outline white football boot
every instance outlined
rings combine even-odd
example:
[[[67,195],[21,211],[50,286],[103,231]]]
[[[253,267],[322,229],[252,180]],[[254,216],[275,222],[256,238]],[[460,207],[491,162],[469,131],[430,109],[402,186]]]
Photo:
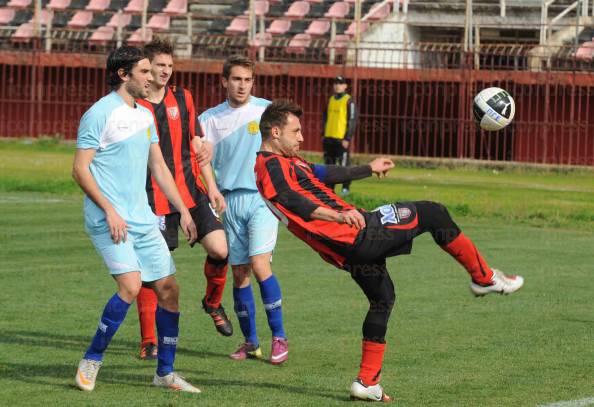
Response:
[[[352,383],[350,391],[351,399],[356,400],[370,401],[383,402],[391,402],[392,398],[384,393],[382,386],[379,383],[375,385],[371,386],[367,386],[362,383],[360,379],[357,379]]]
[[[75,379],[76,384],[78,388],[84,391],[91,391],[94,389],[97,375],[102,363],[101,361],[97,361],[89,359],[82,359],[79,364]]]
[[[471,292],[476,296],[483,296],[491,293],[510,294],[520,289],[524,283],[524,279],[522,276],[506,275],[502,272],[496,269],[492,269],[493,275],[490,285],[483,286],[471,281],[470,286]]]
[[[193,386],[186,381],[183,377],[179,375],[175,372],[173,372],[160,378],[156,373],[153,380],[153,385],[160,387],[164,387],[168,388],[172,390],[180,391],[192,393],[201,393],[201,390]]]

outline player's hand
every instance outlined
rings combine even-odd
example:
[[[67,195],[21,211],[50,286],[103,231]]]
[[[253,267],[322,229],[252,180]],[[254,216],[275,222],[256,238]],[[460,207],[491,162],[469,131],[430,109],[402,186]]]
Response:
[[[344,223],[353,226],[357,229],[362,229],[366,226],[364,217],[358,210],[354,209],[347,211],[340,213],[341,219],[341,223]]]
[[[185,213],[181,215],[180,221],[180,225],[187,240],[190,245],[195,244],[197,237],[197,231],[196,226],[191,216],[187,210]]]
[[[385,157],[381,157],[373,160],[368,164],[371,166],[372,172],[378,176],[378,178],[384,178],[387,172],[395,166],[394,162],[390,159]]]
[[[127,225],[123,218],[114,210],[113,210],[106,213],[106,221],[109,228],[112,239],[115,244],[119,244],[121,242],[126,242],[127,238]]]
[[[216,212],[220,216],[224,212],[226,208],[226,204],[225,200],[223,196],[217,188],[211,188],[208,192],[208,196],[211,206]]]
[[[342,146],[345,150],[349,150],[348,149],[350,145],[350,141],[342,139],[344,140],[341,141]]]
[[[198,162],[199,166],[203,166],[208,164],[211,160],[213,155],[213,146],[209,141],[203,140],[200,147],[196,152],[196,161]]]

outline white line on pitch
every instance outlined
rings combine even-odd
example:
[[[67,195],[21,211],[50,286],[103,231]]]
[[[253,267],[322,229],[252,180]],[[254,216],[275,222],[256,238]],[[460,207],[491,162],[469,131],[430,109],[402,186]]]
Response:
[[[587,406],[594,405],[594,397],[590,398],[588,398],[577,400],[563,401],[552,403],[553,404],[540,405],[537,407],[583,407]]]

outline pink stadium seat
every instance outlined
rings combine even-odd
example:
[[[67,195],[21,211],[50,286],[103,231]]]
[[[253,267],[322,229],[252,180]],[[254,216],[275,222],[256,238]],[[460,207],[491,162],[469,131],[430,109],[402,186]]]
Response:
[[[71,0],[51,0],[47,6],[47,8],[55,10],[64,10],[68,8],[70,6]]]
[[[171,0],[168,4],[163,11],[163,12],[168,14],[171,15],[181,15],[186,13],[187,11],[187,0]]]
[[[247,32],[249,24],[249,19],[245,16],[239,16],[235,18],[234,18],[231,23],[226,29],[226,33],[233,34],[239,34]]]
[[[266,0],[255,0],[254,3],[254,10],[255,14],[257,17],[264,16],[268,13],[269,9],[269,2]],[[244,13],[245,15],[249,15],[249,5],[248,8]]]
[[[311,43],[311,35],[302,33],[301,34],[297,34],[290,40],[289,44],[285,50],[290,53],[300,54],[304,54],[306,49]]]
[[[337,52],[341,52],[347,48],[350,40],[350,37],[347,35],[336,35],[335,40],[333,41],[329,41],[326,51],[326,53],[329,53],[329,48],[334,48]]]
[[[262,46],[266,47],[271,45],[272,43],[272,35],[269,33],[257,33],[255,39],[249,44],[253,47],[262,47]]]
[[[105,25],[113,28],[117,28],[118,26],[123,27],[127,26],[131,22],[132,16],[131,14],[121,13],[114,13],[108,23]]]
[[[314,4],[323,4],[324,2],[324,0],[305,0],[309,3]]]
[[[356,27],[356,26],[355,22],[352,22],[349,26],[345,32],[346,35],[353,36],[355,35]],[[362,21],[360,25],[360,33],[362,33],[366,31],[369,26],[369,23]]]
[[[356,0],[344,0],[344,1],[353,5],[353,8],[356,2]],[[361,0],[361,4],[362,3],[366,0]]]
[[[32,3],[32,0],[10,0],[7,5],[8,7],[15,8],[25,8],[29,7]]]
[[[46,9],[42,9],[41,12],[40,17],[40,21],[41,25],[48,25],[50,21],[53,17],[53,14],[51,10]],[[29,21],[30,23],[34,24],[34,15]]]
[[[142,13],[144,8],[144,0],[131,0],[128,4],[124,9],[125,12],[134,13]]]
[[[311,5],[306,1],[296,1],[292,3],[287,12],[283,13],[286,17],[301,18],[305,17],[309,13]]]
[[[328,11],[329,12],[326,12],[324,16],[328,18],[333,18],[340,19],[345,18],[348,14],[350,10],[350,6],[348,2],[340,1],[342,2],[337,2],[332,5]]]
[[[24,23],[18,27],[14,33],[13,32],[12,39],[13,41],[24,42],[28,41],[33,37],[34,33],[34,24],[32,23]]]
[[[274,20],[268,29],[266,29],[266,32],[275,35],[282,35],[286,33],[290,28],[292,23],[288,20]]]
[[[16,11],[13,9],[6,8],[2,8],[1,10],[0,8],[0,25],[8,25],[14,18]]]
[[[148,20],[147,27],[155,31],[165,31],[169,30],[170,26],[170,16],[165,14],[155,14]]]
[[[131,45],[139,45],[150,42],[152,39],[152,30],[148,28],[145,28],[145,36],[143,39],[142,34],[142,28],[138,28],[127,40],[127,43]]]
[[[68,27],[77,28],[84,28],[89,25],[93,18],[93,13],[90,11],[82,11],[82,10],[75,13],[70,20],[67,25]]]
[[[305,32],[307,34],[309,34],[313,36],[322,36],[329,32],[330,28],[330,22],[326,20],[316,20],[311,22],[311,23]]]
[[[389,3],[378,3],[371,7],[371,8],[367,14],[367,20],[377,21],[386,18],[391,12],[391,7]]]
[[[589,41],[582,44],[582,45],[577,51],[575,55],[576,59],[586,61],[591,61],[594,57],[594,39],[593,37],[593,41]]]
[[[111,0],[90,0],[89,4],[84,8],[87,10],[92,11],[96,11],[100,12],[105,10],[109,7],[110,1]]]
[[[96,45],[105,45],[113,39],[115,31],[114,27],[108,26],[99,27],[96,31],[94,31],[89,39],[89,42]]]

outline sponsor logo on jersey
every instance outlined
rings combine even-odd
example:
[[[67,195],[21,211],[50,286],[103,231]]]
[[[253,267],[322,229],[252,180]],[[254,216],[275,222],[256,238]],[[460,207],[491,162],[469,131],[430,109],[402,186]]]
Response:
[[[159,228],[161,231],[165,231],[166,229],[166,217],[164,216],[159,216],[158,219]]]
[[[250,123],[249,121],[247,128],[248,132],[250,135],[254,135],[258,133],[259,131],[259,123],[256,121],[251,121]]]
[[[170,119],[175,120],[179,117],[179,111],[177,106],[173,106],[175,107],[171,107],[167,108],[167,112]]]
[[[411,215],[411,211],[409,208],[403,207],[399,207],[397,210],[398,215],[401,220],[406,219],[410,217]]]

